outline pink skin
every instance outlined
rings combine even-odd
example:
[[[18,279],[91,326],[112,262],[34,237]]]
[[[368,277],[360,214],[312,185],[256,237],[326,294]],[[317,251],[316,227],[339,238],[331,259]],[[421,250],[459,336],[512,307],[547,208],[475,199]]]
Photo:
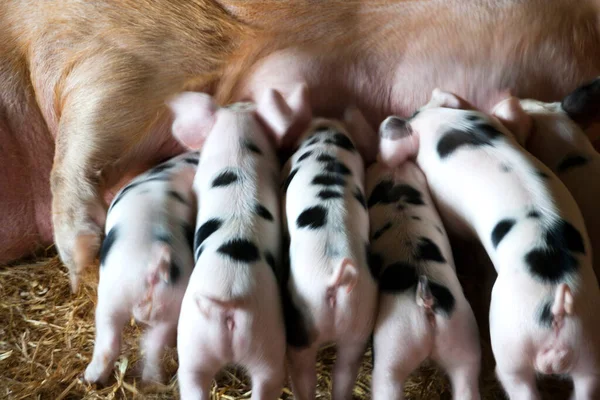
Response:
[[[452,384],[454,399],[480,399],[478,383],[481,354],[477,325],[471,308],[464,295],[456,274],[452,256],[452,251],[440,217],[434,207],[424,175],[414,163],[407,162],[392,170],[379,163],[372,165],[367,172],[366,181],[367,199],[381,180],[390,180],[397,184],[407,184],[419,191],[425,205],[413,206],[406,204],[404,213],[396,211],[396,204],[375,205],[369,209],[371,236],[371,251],[383,257],[384,266],[396,262],[413,263],[413,248],[402,245],[407,240],[417,244],[420,237],[427,237],[436,244],[447,263],[443,265],[433,262],[421,264],[428,279],[446,287],[455,299],[455,305],[450,317],[437,313],[431,308],[435,300],[425,297],[420,290],[421,286],[399,293],[381,293],[377,320],[374,331],[374,362],[372,392],[374,400],[403,399],[404,380],[427,359],[432,359],[448,373]],[[381,237],[373,238],[375,232],[389,222],[393,224]],[[413,216],[421,218],[416,221]]]
[[[597,201],[600,196],[600,155],[594,148],[587,135],[591,134],[590,130],[584,130],[589,124],[581,125],[572,120],[562,107],[560,102],[552,103],[547,103],[529,99],[519,100],[513,96],[496,105],[492,113],[501,120],[519,139],[526,149],[551,169],[570,191],[582,212],[590,238],[594,259],[594,268],[596,276],[600,281],[600,256],[594,256],[600,253],[600,212]],[[583,157],[587,160],[585,164],[576,166],[563,171],[558,168],[560,164],[567,156],[578,155]],[[590,116],[595,119],[600,118],[600,114]]]
[[[540,224],[524,219],[520,213],[532,206],[539,211],[541,220],[558,217],[570,222],[581,234],[585,247],[589,249],[589,241],[581,213],[565,186],[539,161],[518,146],[511,133],[496,120],[479,112],[447,108],[457,105],[448,103],[442,98],[455,95],[438,91],[418,115],[403,124],[390,118],[380,126],[381,147],[396,147],[405,156],[386,158],[392,167],[406,157],[413,157],[426,175],[434,198],[447,227],[478,238],[486,249],[498,273],[498,277],[494,285],[490,310],[490,324],[492,347],[496,360],[498,377],[511,398],[539,399],[539,394],[535,385],[535,372],[571,375],[575,383],[574,399],[583,399],[597,389],[600,366],[600,352],[596,339],[600,331],[600,322],[591,305],[600,301],[600,291],[592,268],[590,252],[578,254],[579,272],[560,285],[542,283],[523,271],[527,269],[523,257],[540,234]],[[477,116],[496,127],[504,136],[497,138],[494,147],[481,146],[467,152],[468,147],[461,147],[445,160],[438,157],[437,146],[440,139],[450,128],[465,128],[467,115]],[[493,244],[491,232],[498,222],[508,216],[516,218],[517,224],[496,248]],[[543,328],[533,321],[542,301],[549,298],[554,298],[551,310],[554,329]],[[415,154],[402,150],[402,143],[411,135],[419,135],[419,146]],[[545,181],[537,177],[535,171],[542,171],[551,178]],[[503,172],[500,163],[510,164],[512,172]],[[521,329],[507,330],[505,326],[515,326]],[[387,148],[387,154],[395,153]]]
[[[499,100],[498,95],[503,89],[511,89],[519,97],[536,98],[547,101],[559,99],[582,82],[599,74],[597,29],[598,0],[586,1],[582,7],[572,7],[569,2],[554,0],[551,6],[540,9],[535,1],[525,2],[464,3],[456,2],[424,3],[402,2],[375,4],[371,2],[351,2],[342,17],[324,5],[306,18],[311,20],[310,28],[295,32],[271,35],[275,47],[288,49],[270,53],[256,68],[248,68],[245,75],[233,82],[237,89],[234,99],[257,99],[265,87],[280,87],[284,92],[302,80],[308,84],[314,109],[325,114],[338,115],[348,104],[357,104],[374,127],[388,114],[409,115],[420,105],[435,86],[443,86],[468,98],[486,111]],[[37,49],[22,70],[13,70],[18,62],[9,55],[0,68],[0,141],[3,145],[3,161],[0,168],[0,187],[10,187],[9,193],[0,197],[0,263],[18,258],[41,246],[52,244],[49,179],[54,153],[54,143],[60,124],[61,100],[56,90],[60,76],[69,75],[54,63],[64,53],[42,43],[35,43]],[[184,150],[171,138],[168,118],[164,117],[153,126],[138,151],[124,150],[119,154],[115,168],[105,168],[102,175],[107,182],[99,190],[114,190],[127,172],[143,169]],[[133,38],[139,48],[122,50],[129,56],[150,57],[142,49],[152,46],[139,35]],[[238,15],[240,19],[262,26],[261,12]],[[68,32],[68,21],[58,28],[58,32]],[[305,51],[294,50],[293,45],[303,42]],[[111,68],[101,68],[102,72],[111,73]],[[193,68],[185,74],[194,76]],[[181,65],[197,65],[194,61]],[[437,23],[430,23],[433,15]],[[99,37],[110,32],[101,31]]]
[[[252,399],[277,399],[280,394],[285,380],[285,330],[277,280],[265,254],[270,253],[278,266],[280,259],[281,238],[278,195],[279,165],[274,145],[310,112],[305,107],[306,87],[300,86],[292,95],[284,99],[279,92],[271,91],[256,105],[249,103],[236,103],[220,109],[209,95],[198,93],[184,93],[171,100],[170,106],[174,113],[173,133],[178,140],[190,148],[202,148],[202,158],[197,170],[193,186],[200,203],[196,226],[200,230],[204,223],[215,218],[223,222],[201,244],[195,268],[183,301],[178,330],[179,369],[178,373],[181,399],[209,399],[212,380],[221,368],[231,363],[245,366],[252,380]],[[260,257],[249,265],[220,253],[217,249],[233,238],[244,238],[256,246]],[[222,187],[214,187],[213,181],[226,168],[231,168],[240,176],[236,182]],[[255,211],[256,204],[263,206],[273,216],[269,221]],[[261,151],[248,150],[248,141]]]
[[[285,165],[282,179],[286,180],[292,169],[299,168],[287,188],[282,200],[285,213],[284,226],[290,236],[290,275],[288,287],[292,300],[301,313],[301,317],[309,326],[307,347],[288,346],[288,356],[293,392],[296,399],[314,399],[316,388],[316,356],[321,345],[335,341],[337,348],[337,357],[333,373],[332,399],[337,400],[350,399],[363,353],[372,330],[376,311],[377,288],[366,264],[365,245],[368,241],[368,215],[353,193],[357,190],[363,193],[364,167],[360,152],[367,156],[374,153],[360,142],[361,138],[375,136],[374,131],[364,123],[364,118],[357,108],[346,109],[344,122],[320,118],[316,118],[296,142],[300,147]],[[316,193],[328,187],[311,184],[314,177],[323,171],[323,164],[317,160],[317,154],[326,153],[345,165],[352,173],[347,174],[345,187],[331,187],[344,196],[330,201],[319,200]],[[333,145],[327,145],[323,139],[305,149],[302,144],[307,137],[315,132],[315,127],[327,126],[338,132],[344,132],[352,139],[359,138],[354,144],[359,152],[352,152]],[[298,228],[297,222],[300,215],[308,208],[317,205],[325,207],[327,212],[327,221],[321,229]],[[310,149],[313,153],[302,161],[297,160]],[[331,249],[338,252],[332,256]]]
[[[98,288],[98,303],[96,307],[96,337],[93,357],[85,372],[85,381],[106,383],[121,348],[121,333],[131,314],[140,322],[148,326],[142,344],[145,355],[142,376],[143,381],[162,381],[163,377],[160,363],[165,346],[174,346],[181,303],[193,266],[193,259],[182,224],[193,226],[196,212],[195,200],[192,193],[192,183],[195,172],[195,165],[183,162],[183,158],[198,158],[197,154],[189,153],[173,160],[177,165],[168,170],[172,177],[167,181],[156,181],[140,183],[122,196],[109,212],[106,225],[107,233],[116,228],[115,239],[103,261]],[[172,234],[171,245],[156,240],[156,231]],[[172,262],[179,268],[179,275],[171,281],[169,270]],[[169,190],[179,193],[185,204],[169,195]],[[133,182],[142,182],[150,175],[142,174]]]

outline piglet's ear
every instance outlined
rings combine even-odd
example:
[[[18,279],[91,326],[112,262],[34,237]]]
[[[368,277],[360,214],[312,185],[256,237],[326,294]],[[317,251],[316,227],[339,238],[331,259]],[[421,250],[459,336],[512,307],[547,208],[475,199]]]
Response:
[[[474,106],[464,99],[455,94],[450,92],[444,91],[436,87],[432,92],[431,98],[429,102],[424,108],[431,108],[438,107],[469,110],[473,110],[476,108]]]
[[[374,161],[377,154],[379,142],[379,138],[376,132],[368,122],[360,110],[356,106],[351,106],[346,109],[344,113],[344,122],[357,148],[364,159],[365,163],[369,164]]]
[[[280,147],[284,141],[291,144],[295,139],[295,134],[300,132],[301,126],[308,124],[311,118],[311,112],[308,95],[308,87],[303,83],[297,86],[286,99],[278,90],[272,89],[267,89],[259,100],[257,106],[257,113],[259,117],[267,126],[273,134],[276,145]]]
[[[514,134],[518,142],[523,146],[524,146],[531,132],[533,125],[532,117],[524,111],[518,98],[511,96],[497,104],[492,111],[492,115],[496,117],[504,126]]]
[[[580,86],[562,100],[561,105],[563,109],[569,116],[573,120],[584,129],[593,123],[600,122],[600,76],[594,80],[584,85]]]
[[[419,138],[412,130],[410,123],[406,120],[395,116],[390,116],[381,123],[379,129],[379,151],[378,160],[384,163],[391,168],[394,168],[411,158],[416,157],[419,147]]]
[[[194,150],[200,149],[214,124],[217,112],[219,107],[209,95],[197,92],[184,92],[175,96],[166,102],[168,106],[174,114],[172,129],[173,136],[181,143],[188,148]]]

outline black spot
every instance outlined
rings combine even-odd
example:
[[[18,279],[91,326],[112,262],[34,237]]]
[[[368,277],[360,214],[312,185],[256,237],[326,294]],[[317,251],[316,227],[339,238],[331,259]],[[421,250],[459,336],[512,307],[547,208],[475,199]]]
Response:
[[[450,316],[455,306],[455,301],[454,297],[447,287],[434,282],[430,281],[429,280],[428,285],[432,295],[435,300],[433,308],[434,313],[440,312],[444,314],[448,317]]]
[[[236,261],[250,263],[258,261],[260,257],[259,251],[256,245],[249,240],[245,239],[237,238],[239,239],[233,239],[221,245],[217,250],[217,252],[230,257]]]
[[[306,209],[298,216],[296,223],[298,228],[303,228],[307,227],[311,229],[316,229],[321,227],[325,225],[327,220],[327,210],[322,206],[317,205]]]
[[[201,225],[196,232],[195,238],[194,249],[197,250],[206,239],[215,232],[222,226],[223,222],[222,220],[215,218],[208,220]]]
[[[337,198],[342,198],[343,194],[339,192],[331,190],[326,189],[324,190],[319,191],[318,196],[319,197],[324,200],[332,199]]]
[[[569,155],[564,158],[557,166],[557,171],[560,173],[564,172],[572,168],[586,165],[590,160],[580,155]]]
[[[302,145],[302,147],[307,147],[317,143],[321,140],[320,139],[319,135],[313,135],[306,139]]]
[[[361,190],[358,187],[354,190],[353,194],[354,196],[361,205],[366,211],[367,207],[367,206],[365,198]]]
[[[255,208],[255,212],[261,217],[269,221],[273,221],[274,219],[272,214],[267,208],[260,204],[257,204]]]
[[[122,189],[116,196],[113,200],[110,207],[108,211],[110,212],[116,205],[125,195],[125,194],[141,184],[144,181],[137,181],[131,183]]]
[[[330,154],[322,153],[317,157],[317,161],[322,162],[329,163],[327,162],[332,162],[336,161],[336,158]]]
[[[543,282],[554,284],[561,282],[566,276],[575,272],[579,266],[576,258],[571,254],[572,252],[584,254],[585,250],[583,239],[578,230],[566,221],[561,220],[545,232],[545,247],[535,248],[525,255],[525,260],[529,267],[531,273]]]
[[[583,238],[580,233],[573,225],[566,221],[564,219],[558,223],[558,230],[559,234],[562,238],[562,242],[567,244],[566,246],[570,251],[585,254],[585,248]]]
[[[150,170],[150,174],[157,174],[173,167],[174,165],[175,164],[168,162],[170,163],[164,163],[159,165],[155,167]]]
[[[108,233],[104,239],[101,246],[99,254],[100,265],[103,266],[104,262],[116,240],[119,235],[119,231],[118,226],[114,226]]]
[[[374,241],[381,237],[381,236],[393,226],[392,222],[387,222],[387,223],[383,225],[383,226],[373,233],[372,238],[370,238]]]
[[[351,173],[350,169],[347,166],[341,162],[337,161],[334,161],[326,163],[324,169],[328,172],[341,175],[350,175]]]
[[[259,155],[261,155],[263,154],[261,150],[255,143],[251,141],[246,139],[243,143],[243,146],[247,149]]]
[[[186,200],[185,200],[181,194],[176,191],[172,190],[168,190],[168,195],[172,197],[176,200],[183,204],[187,204]]]
[[[421,237],[420,236],[416,251],[416,257],[421,260],[426,261],[432,261],[442,263],[446,262],[438,246],[432,241],[429,238]]]
[[[344,134],[338,132],[331,138],[325,140],[325,143],[330,144],[331,144],[349,151],[355,151],[355,148],[351,140]]]
[[[187,242],[190,250],[193,250],[194,242],[194,228],[191,224],[184,223],[182,226],[185,236]]]
[[[345,186],[345,179],[341,176],[335,175],[319,174],[314,177],[312,181],[312,185],[335,186]]]
[[[303,154],[297,159],[297,162],[300,162],[306,159],[312,155],[314,151],[310,150],[308,151],[307,151]]]
[[[372,275],[375,279],[378,279],[380,274],[383,267],[383,258],[380,254],[372,252],[373,251],[367,251],[367,262]]]
[[[289,346],[299,349],[309,347],[311,343],[308,322],[304,317],[298,306],[294,303],[288,290],[285,284],[281,290],[281,297],[284,314],[284,319],[286,334],[286,341]]]
[[[551,177],[546,173],[544,171],[538,170],[537,172],[536,170],[536,175],[541,178],[545,179],[549,179]]]
[[[543,327],[547,328],[551,328],[552,326],[553,321],[554,317],[551,311],[552,306],[552,302],[546,302],[539,308],[538,313],[537,322]]]
[[[213,180],[212,187],[221,187],[229,185],[237,181],[238,180],[238,176],[235,172],[231,171],[224,171],[220,173],[219,173],[215,179]]]
[[[282,190],[285,192],[287,192],[287,190],[291,182],[297,173],[299,169],[297,167],[296,169],[292,170],[284,182],[282,186]]]
[[[510,165],[503,163],[501,164],[500,165],[500,170],[503,172],[507,173],[512,171],[512,167]]]
[[[515,219],[503,219],[497,223],[493,230],[491,234],[491,238],[494,248],[497,248],[499,244],[503,239],[509,232],[516,223]]]
[[[198,165],[199,163],[199,159],[197,158],[185,158],[182,160],[186,163],[194,165]]]
[[[172,241],[172,235],[169,233],[165,231],[162,230],[158,232],[155,232],[155,240],[166,244],[170,244]]]
[[[204,250],[204,246],[199,246],[201,247],[196,248],[195,253],[195,261],[197,261],[203,252]]]
[[[493,146],[492,141],[499,136],[502,136],[502,133],[492,126],[488,124],[480,124],[465,130],[452,129],[445,133],[443,137],[439,141],[437,145],[437,151],[441,159],[445,158],[449,156],[458,149],[465,146]]]
[[[417,216],[411,216],[410,218],[417,221],[421,221],[422,219],[421,217]]]
[[[383,180],[377,184],[371,193],[367,204],[369,208],[379,203],[384,204],[388,204],[400,201],[401,200],[406,203],[416,205],[424,205],[421,192],[409,185],[403,184],[394,185],[392,181],[388,180]]]
[[[538,219],[541,218],[541,215],[539,211],[535,210],[530,210],[526,215],[527,219],[528,218]]]
[[[169,270],[169,284],[174,285],[176,284],[181,274],[181,271],[179,267],[175,262],[171,262]]]
[[[416,267],[410,264],[401,262],[397,262],[387,266],[379,278],[379,287],[382,292],[387,293],[394,293],[406,291],[417,284],[418,280],[416,269]]]

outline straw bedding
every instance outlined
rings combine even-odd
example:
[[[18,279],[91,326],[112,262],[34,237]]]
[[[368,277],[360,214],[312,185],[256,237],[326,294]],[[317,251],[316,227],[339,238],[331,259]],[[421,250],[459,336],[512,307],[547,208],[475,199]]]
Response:
[[[108,387],[95,387],[83,383],[80,378],[92,354],[95,330],[93,322],[96,291],[97,271],[93,268],[77,296],[70,293],[66,269],[51,251],[31,261],[0,267],[0,398],[13,399],[166,399],[178,398],[176,376],[176,352],[172,351],[166,356],[165,365],[171,379],[168,385],[141,386],[136,367],[140,358],[137,344],[141,328],[132,322],[125,330],[123,349]],[[492,279],[485,278],[490,272],[477,263],[469,262],[482,250],[462,245],[469,251],[456,251],[457,265],[474,265],[470,271],[460,271],[459,276],[478,319],[483,349],[483,369],[480,382],[483,400],[504,398],[493,374],[494,365],[487,332],[487,307]],[[451,399],[451,393],[446,377],[432,365],[426,365],[414,373],[405,386],[406,399]],[[248,399],[251,394],[249,383],[241,370],[229,369],[219,375],[212,391],[214,399]],[[331,386],[330,372],[335,358],[335,351],[330,347],[321,353],[318,364],[318,399],[328,399]],[[366,352],[354,393],[354,399],[370,399],[371,349]],[[567,399],[571,388],[570,383],[547,379],[541,384],[545,399]],[[281,399],[292,399],[288,386],[282,394]]]

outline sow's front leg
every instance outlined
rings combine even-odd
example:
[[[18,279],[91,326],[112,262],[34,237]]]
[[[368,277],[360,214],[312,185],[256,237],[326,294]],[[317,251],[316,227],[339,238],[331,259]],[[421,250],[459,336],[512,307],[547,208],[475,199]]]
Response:
[[[174,83],[137,58],[120,52],[104,51],[86,58],[72,70],[66,79],[64,94],[64,106],[59,125],[54,166],[51,174],[52,204],[52,214],[55,240],[60,257],[69,270],[72,288],[76,292],[79,282],[79,276],[83,269],[95,259],[101,243],[101,233],[105,222],[106,208],[99,191],[102,169],[118,161],[125,152],[143,139],[143,134],[155,119],[157,112]]]

